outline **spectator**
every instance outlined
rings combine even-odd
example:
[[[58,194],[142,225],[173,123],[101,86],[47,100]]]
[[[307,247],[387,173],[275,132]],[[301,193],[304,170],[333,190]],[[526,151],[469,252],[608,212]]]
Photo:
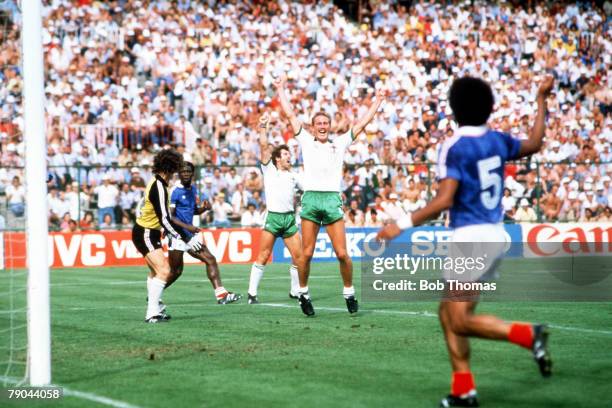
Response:
[[[232,206],[225,201],[225,194],[221,192],[217,194],[212,205],[213,216],[214,216],[213,222],[212,226],[220,228],[226,228],[231,226],[228,216],[233,213]]]
[[[345,223],[346,227],[362,227],[363,225],[363,220],[358,219],[356,211],[353,209],[348,209],[345,213]]]
[[[103,184],[95,188],[94,190],[98,197],[98,217],[101,226],[104,221],[104,219],[107,214],[111,216],[110,222],[106,225],[114,224],[115,216],[115,207],[118,203],[119,191],[115,185],[111,184],[111,178],[107,175],[103,175],[102,180]]]
[[[551,189],[542,199],[540,203],[542,207],[543,213],[546,220],[551,221],[557,221],[561,210],[562,203],[558,195],[558,189],[559,189],[557,185],[553,185]]]
[[[516,212],[514,216],[514,220],[521,223],[531,223],[536,221],[537,217],[535,212],[533,208],[529,207],[529,201],[523,197],[520,202],[519,207]]]
[[[115,228],[115,224],[113,221],[113,216],[109,213],[105,213],[101,222],[98,227],[102,230],[114,229]]]
[[[84,231],[91,230],[95,229],[95,222],[93,214],[91,211],[86,211],[83,217],[79,223],[79,228]]]
[[[251,203],[249,203],[245,212],[242,213],[241,219],[240,223],[242,227],[252,227],[254,228],[263,226],[263,218],[261,213],[257,211],[255,205]]]
[[[21,184],[19,176],[14,176],[11,184],[7,187],[5,192],[9,209],[11,213],[14,217],[23,217],[25,213],[25,198],[26,194],[25,187]]]
[[[511,195],[511,190],[508,188],[504,188],[504,194],[501,201],[502,206],[504,213],[504,220],[507,221],[513,219],[514,215],[514,210],[516,206],[516,198]]]
[[[369,209],[366,212],[364,225],[365,227],[374,228],[382,227],[383,226],[383,222],[379,219],[378,215],[378,211],[372,206],[367,208]]]

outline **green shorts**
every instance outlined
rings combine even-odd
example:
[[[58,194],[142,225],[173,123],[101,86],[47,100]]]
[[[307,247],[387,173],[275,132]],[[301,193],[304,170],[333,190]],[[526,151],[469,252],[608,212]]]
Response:
[[[264,230],[269,232],[276,237],[287,238],[292,236],[298,232],[298,228],[296,224],[296,220],[294,212],[284,213],[268,212],[264,226]]]
[[[308,191],[302,195],[302,205],[301,218],[314,222],[320,225],[329,225],[343,218],[344,214],[342,207],[342,200],[338,192],[330,192]]]

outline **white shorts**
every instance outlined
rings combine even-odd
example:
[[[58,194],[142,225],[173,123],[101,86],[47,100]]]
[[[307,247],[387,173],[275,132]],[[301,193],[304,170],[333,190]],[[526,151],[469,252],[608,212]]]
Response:
[[[168,249],[170,250],[187,252],[190,249],[188,245],[182,240],[180,240],[169,238],[169,245]]]
[[[497,278],[496,269],[506,249],[508,243],[503,224],[477,224],[458,228],[454,230],[450,240],[448,257],[454,262],[445,264],[453,267],[444,269],[444,279],[449,280],[457,280],[463,282],[471,282],[491,280]]]

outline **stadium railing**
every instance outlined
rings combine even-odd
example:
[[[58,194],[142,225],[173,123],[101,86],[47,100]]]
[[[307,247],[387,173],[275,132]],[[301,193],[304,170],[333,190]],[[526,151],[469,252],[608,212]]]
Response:
[[[140,163],[129,163],[125,167],[114,164],[85,166],[77,163],[71,166],[49,166],[49,172],[52,177],[48,187],[54,187],[59,193],[69,188],[80,198],[82,193],[89,194],[89,200],[78,199],[78,209],[74,210],[78,215],[76,231],[83,230],[80,223],[86,212],[91,212],[95,221],[98,221],[97,197],[92,191],[94,186],[102,184],[102,178],[108,175],[119,190],[122,183],[131,181],[131,171],[137,169],[142,176],[145,185],[151,174],[151,166]],[[517,209],[522,198],[528,199],[530,207],[534,209],[537,217],[534,222],[566,222],[579,221],[576,219],[548,219],[544,214],[542,200],[548,187],[543,186],[544,183],[552,184],[551,180],[541,178],[543,173],[555,171],[555,166],[575,167],[586,166],[592,169],[596,166],[612,167],[612,163],[548,162],[523,161],[508,163],[505,172],[505,176],[512,175],[520,184],[519,190],[524,189],[523,195],[515,196]],[[25,223],[25,217],[14,215],[9,206],[5,190],[12,180],[6,179],[0,186],[0,230],[23,230]],[[437,163],[425,162],[421,163],[399,164],[411,175],[419,175],[425,185],[427,202],[433,197]],[[194,178],[200,191],[204,188],[204,178],[208,176],[217,168],[236,169],[238,174],[244,178],[250,170],[259,166],[228,165],[226,166],[196,166]],[[377,186],[367,185],[367,194],[362,193],[360,199],[371,201],[376,192]],[[23,168],[6,166],[7,173],[20,176],[23,184]],[[388,174],[396,166],[384,165],[376,165],[373,169],[383,169],[384,174]],[[536,186],[529,191],[525,181],[528,177],[532,179]],[[131,228],[131,224],[125,225],[116,222],[116,226],[110,229],[119,229]],[[345,204],[352,198],[350,188],[344,192]],[[229,202],[233,191],[225,190],[225,200]],[[240,227],[239,220],[234,217],[231,224],[234,227]],[[346,166],[355,170],[362,165]],[[503,221],[512,223],[517,221],[507,218]],[[50,230],[58,230],[57,226],[51,225]],[[118,216],[123,213],[117,208],[116,215]],[[352,180],[356,183],[357,177],[353,174]],[[100,229],[95,226],[87,229]],[[130,214],[133,222],[133,210]],[[444,221],[437,220],[437,224]]]

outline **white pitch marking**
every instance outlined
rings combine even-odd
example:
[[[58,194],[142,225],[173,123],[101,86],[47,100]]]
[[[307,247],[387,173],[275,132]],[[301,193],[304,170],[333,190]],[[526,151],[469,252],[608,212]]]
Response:
[[[364,312],[369,312],[383,314],[412,315],[410,316],[438,317],[437,314],[425,311],[421,312],[388,310],[370,309],[363,309]],[[612,335],[612,331],[604,330],[590,329],[556,325],[552,323],[549,327],[562,330],[579,332],[603,334],[606,335]],[[286,304],[268,303],[259,303],[260,306],[276,307],[281,308],[294,308],[295,306]],[[315,310],[334,311],[347,311],[343,308],[325,307],[315,307]]]
[[[113,399],[95,394],[71,389],[60,385],[54,384],[50,384],[49,387],[57,387],[63,389],[63,395],[67,396],[95,402],[105,405],[117,408],[140,408],[139,406],[131,404],[126,402]],[[9,377],[0,376],[0,381],[12,384],[18,384],[22,381]]]

